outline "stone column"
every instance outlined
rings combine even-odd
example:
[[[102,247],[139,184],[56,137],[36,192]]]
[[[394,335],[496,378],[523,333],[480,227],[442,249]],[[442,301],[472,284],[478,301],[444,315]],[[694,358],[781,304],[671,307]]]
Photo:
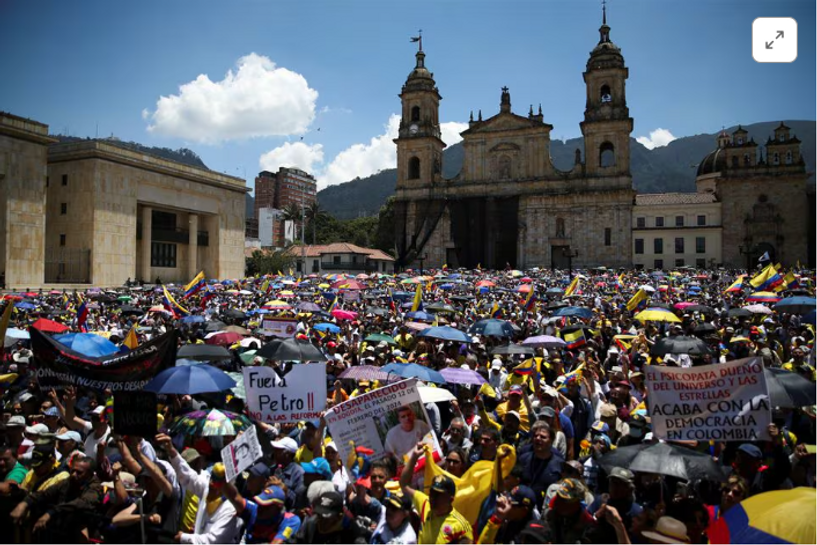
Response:
[[[494,253],[495,247],[495,241],[497,228],[496,207],[495,197],[487,197],[485,208],[485,224],[487,231],[485,238],[485,261],[483,265],[487,268],[504,268],[504,264],[494,264],[495,257]]]
[[[142,206],[142,241],[141,239],[142,266],[139,275],[143,281],[149,283],[153,281],[151,277],[151,257],[152,221],[152,208],[147,206]]]
[[[198,272],[197,263],[198,251],[197,244],[198,222],[198,215],[190,213],[189,216],[189,223],[188,260],[188,271],[187,278],[193,279]]]

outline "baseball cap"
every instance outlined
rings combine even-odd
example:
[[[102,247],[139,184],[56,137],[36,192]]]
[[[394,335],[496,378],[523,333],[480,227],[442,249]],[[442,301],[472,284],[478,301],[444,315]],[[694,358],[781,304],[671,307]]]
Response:
[[[82,439],[79,433],[75,431],[67,431],[64,433],[56,436],[56,440],[64,440],[62,441],[72,440],[78,443],[82,442]]]
[[[599,411],[602,418],[611,418],[617,416],[617,411],[615,405],[608,403],[603,403],[601,406]]]
[[[25,417],[20,415],[16,415],[10,417],[6,423],[6,427],[25,427],[26,425]]]
[[[633,414],[628,422],[629,428],[629,436],[636,438],[640,438],[645,434],[646,430],[648,424],[646,419],[643,415],[637,414]]]
[[[518,411],[510,410],[505,413],[506,415],[510,415],[515,417],[519,423],[520,421],[521,423],[521,416]]]
[[[524,391],[521,385],[513,385],[510,389],[509,391],[509,395],[523,395]]]
[[[194,448],[187,448],[181,453],[181,457],[189,464],[193,462],[197,459],[201,457],[201,454]]]
[[[301,466],[306,474],[316,474],[321,476],[328,480],[332,478],[332,472],[329,463],[325,458],[320,457],[312,460],[311,462],[301,463]]]
[[[616,478],[626,482],[630,484],[634,484],[634,474],[629,470],[625,468],[619,467],[615,467],[609,472],[608,479]]]
[[[586,498],[582,486],[579,481],[573,478],[566,478],[560,482],[556,491],[556,495],[560,498],[569,501],[580,501]]]
[[[550,538],[548,535],[546,528],[542,522],[534,520],[531,520],[520,533],[519,535],[528,538],[527,543],[546,543]]]
[[[248,469],[249,474],[254,477],[267,478],[271,475],[269,466],[259,461]]]
[[[609,426],[607,423],[600,421],[596,421],[592,424],[591,429],[594,431],[605,434],[609,432]]]
[[[38,467],[55,457],[55,451],[53,445],[36,445],[32,453],[31,462],[31,467]]]
[[[50,407],[44,411],[43,414],[44,416],[53,417],[58,417],[61,415],[56,407]]]
[[[738,447],[738,450],[754,458],[759,459],[763,457],[762,451],[755,445],[748,443],[744,443]]]
[[[548,406],[544,406],[539,410],[538,415],[540,418],[551,418],[557,415],[555,411],[552,407]]]
[[[119,478],[122,483],[126,489],[133,488],[136,483],[136,478],[133,474],[124,471],[120,471]],[[112,481],[102,482],[102,486],[110,489],[114,488],[114,482]]]
[[[402,510],[407,511],[411,510],[412,506],[412,501],[406,496],[402,494],[391,494],[385,499],[386,507],[390,506]]]
[[[574,460],[564,461],[562,468],[562,472],[570,471],[566,468],[570,467],[577,476],[582,476],[584,472],[584,467],[580,461]]]
[[[518,506],[522,506],[531,509],[536,505],[536,493],[529,487],[524,485],[520,485],[511,490],[510,496],[511,505]]]
[[[272,441],[271,444],[274,449],[281,449],[293,453],[297,452],[298,446],[294,439],[288,437],[275,441]]]
[[[278,504],[283,505],[285,501],[285,495],[282,489],[277,486],[271,486],[266,488],[259,494],[253,498],[253,502],[261,506],[268,506],[274,504]]]
[[[314,508],[315,513],[324,517],[329,517],[338,515],[342,513],[343,505],[343,498],[338,492],[334,491],[323,493],[318,499],[317,504]]]
[[[36,425],[26,427],[25,432],[26,433],[34,435],[40,435],[44,434],[49,433],[49,428],[44,424],[34,424]]]
[[[226,479],[226,472],[224,464],[222,462],[218,462],[213,465],[211,473],[211,481],[220,482],[224,482]]]
[[[329,341],[326,346],[329,347],[335,347],[338,345],[333,341]]]
[[[451,478],[444,475],[437,475],[432,482],[430,489],[433,491],[448,494],[452,496],[456,494],[456,486],[454,482]]]
[[[491,364],[491,369],[493,369],[497,370],[502,369],[503,366],[501,360],[497,359],[494,359]]]

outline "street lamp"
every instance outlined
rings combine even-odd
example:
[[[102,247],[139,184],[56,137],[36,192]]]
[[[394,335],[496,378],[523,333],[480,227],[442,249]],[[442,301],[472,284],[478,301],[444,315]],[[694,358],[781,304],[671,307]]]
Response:
[[[562,255],[568,259],[569,278],[572,282],[572,259],[579,256],[578,250],[571,250],[569,246],[562,249]]]

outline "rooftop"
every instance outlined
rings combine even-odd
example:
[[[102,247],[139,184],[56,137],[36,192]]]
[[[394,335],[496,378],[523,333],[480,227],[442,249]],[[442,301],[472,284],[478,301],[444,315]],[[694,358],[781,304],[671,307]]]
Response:
[[[644,194],[636,195],[635,200],[635,206],[641,206],[671,205],[682,204],[705,204],[717,202],[715,195],[711,193],[658,193],[654,194]]]

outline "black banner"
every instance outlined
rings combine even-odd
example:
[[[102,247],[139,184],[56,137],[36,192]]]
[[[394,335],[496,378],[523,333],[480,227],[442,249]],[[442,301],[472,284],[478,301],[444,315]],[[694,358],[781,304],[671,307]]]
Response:
[[[113,432],[122,435],[131,435],[141,437],[152,437],[158,432],[157,413],[157,396],[154,392],[136,391],[120,391],[113,394]]]
[[[34,356],[33,365],[36,377],[42,389],[62,390],[67,384],[98,390],[109,389],[113,392],[122,391],[139,391],[160,371],[175,365],[177,342],[177,334],[174,329],[141,345],[129,352],[96,358],[86,356],[72,350],[35,328],[29,328],[32,349]]]

